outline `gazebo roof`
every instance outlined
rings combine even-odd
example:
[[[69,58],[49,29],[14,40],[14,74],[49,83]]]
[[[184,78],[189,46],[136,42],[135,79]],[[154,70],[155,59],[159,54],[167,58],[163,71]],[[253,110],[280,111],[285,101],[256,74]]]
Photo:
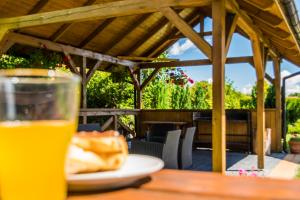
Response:
[[[113,56],[126,56],[157,57],[171,45],[183,36],[172,23],[159,12],[147,12],[136,15],[132,15],[100,19],[92,19],[88,21],[75,21],[63,23],[54,23],[38,26],[28,27],[15,30],[15,32],[22,34],[53,41],[64,44]],[[266,43],[279,55],[297,65],[300,65],[300,49],[296,37],[294,29],[289,23],[289,16],[286,11],[278,0],[237,0],[235,6],[240,8],[240,14],[246,16],[253,24],[258,32],[264,37]],[[0,3],[0,19],[27,15],[52,11],[67,9],[89,5],[113,2],[112,0],[66,0],[62,1],[58,0],[24,0],[20,1],[10,0],[2,0]],[[211,16],[211,9],[209,5],[202,7],[193,6],[189,7],[174,7],[183,19],[191,25],[195,25],[199,23],[203,17]],[[248,34],[246,30],[238,26],[236,31],[245,36]],[[204,32],[203,35],[211,35],[211,32]]]

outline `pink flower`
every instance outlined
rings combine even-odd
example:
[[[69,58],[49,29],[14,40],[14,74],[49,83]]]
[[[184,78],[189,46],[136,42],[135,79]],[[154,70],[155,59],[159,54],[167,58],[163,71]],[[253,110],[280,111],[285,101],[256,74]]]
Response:
[[[239,176],[247,176],[247,171],[244,169],[239,169]]]

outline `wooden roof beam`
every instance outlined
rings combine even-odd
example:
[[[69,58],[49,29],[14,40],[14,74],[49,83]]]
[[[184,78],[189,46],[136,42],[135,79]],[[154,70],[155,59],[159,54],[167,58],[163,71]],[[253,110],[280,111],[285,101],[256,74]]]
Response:
[[[178,61],[164,62],[160,62],[142,63],[137,63],[140,69],[156,68],[167,67],[182,67],[197,66],[210,65],[213,63],[208,59],[202,59],[200,60],[192,60]],[[226,64],[249,63],[250,64],[254,63],[253,62],[253,57],[251,56],[246,56],[244,57],[230,57],[226,59]]]
[[[131,61],[126,60],[122,60],[111,56],[98,53],[91,51],[78,48],[67,45],[65,45],[50,41],[29,36],[23,34],[15,33],[9,33],[8,38],[9,36],[9,40],[13,41],[16,43],[41,48],[46,48],[53,51],[62,52],[66,53],[85,57],[97,60],[99,60],[107,62],[126,66],[133,66],[135,63]]]
[[[92,32],[79,44],[80,49],[81,48],[83,48],[99,34],[108,26],[113,22],[115,18],[109,18],[111,19],[106,19]]]
[[[120,59],[130,60],[137,61],[179,61],[179,59],[163,58],[146,57],[134,56],[116,56]]]
[[[136,15],[146,13],[150,13],[159,11],[159,8],[168,7],[185,7],[206,6],[210,4],[212,0],[163,0],[165,1],[157,0],[150,1],[146,0],[125,0],[121,1],[117,1],[93,5],[61,10],[42,13],[24,16],[7,18],[0,18],[0,26],[5,27],[9,29],[16,29],[56,23],[67,23],[79,21],[84,21],[102,19],[125,16],[132,15]]]
[[[138,27],[148,19],[151,17],[151,14],[147,14],[142,16],[141,16],[138,20],[134,22],[130,25],[128,26],[126,30],[121,31],[119,35],[114,38],[113,43],[114,44],[111,44],[106,48],[102,50],[104,52],[108,54],[114,47],[118,44],[128,35],[134,31]]]
[[[28,13],[28,15],[37,13],[50,1],[48,0],[39,0],[34,6]]]
[[[243,0],[237,0],[238,4],[239,2],[240,7],[247,11],[247,13],[258,20],[259,20],[263,21],[271,26],[276,27],[280,25],[283,21],[283,19],[282,19],[276,15],[273,14],[267,11],[264,11],[256,7],[251,4],[250,4]]]
[[[50,40],[54,41],[55,42],[59,40],[65,32],[66,32],[71,28],[72,24],[73,23],[69,23],[67,24],[63,24],[51,37],[50,35]],[[92,5],[96,0],[88,0],[82,5],[85,6]]]
[[[225,55],[227,58],[227,56],[229,49],[232,38],[236,28],[237,23],[238,15],[229,13],[226,14],[225,23],[225,40],[226,38],[225,45]]]
[[[246,2],[258,8],[263,10],[267,10],[268,9],[274,5],[274,1],[272,0],[243,0]]]
[[[176,13],[173,9],[169,7],[165,7],[160,9],[161,13],[175,26],[176,26],[179,31],[189,39],[210,59],[212,59],[212,48],[210,44],[201,37],[198,34],[195,30]]]
[[[290,37],[291,35],[291,34],[279,28],[274,28],[272,27],[260,20],[255,20],[255,24],[259,25],[260,29],[262,29],[262,30],[270,35],[274,36],[272,37],[277,37],[279,39],[286,39]]]
[[[237,23],[240,28],[251,38],[252,37],[258,36],[259,38],[263,43],[263,44],[267,46],[272,57],[278,57],[278,53],[274,48],[270,42],[264,35],[260,30],[253,22],[250,17],[249,17],[245,11],[239,9],[239,5],[234,1],[236,0],[228,0],[226,5],[228,10],[235,13],[239,16]]]

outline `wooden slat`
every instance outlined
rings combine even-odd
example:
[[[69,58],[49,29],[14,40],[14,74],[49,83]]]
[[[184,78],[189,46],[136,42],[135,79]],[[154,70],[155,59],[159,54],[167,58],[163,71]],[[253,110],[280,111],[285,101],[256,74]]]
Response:
[[[131,33],[138,27],[148,19],[151,17],[151,14],[146,14],[141,17],[136,21],[135,21],[130,25],[128,26],[126,30],[124,30],[120,31],[120,34],[116,36],[117,37],[113,39],[113,44],[111,44],[107,47],[103,49],[102,48],[102,52],[108,53],[120,42],[128,35]]]
[[[236,26],[238,17],[239,16],[234,14],[228,13],[227,12],[225,26],[226,27],[225,32],[225,37],[226,41],[225,46],[225,57],[227,56],[229,49],[232,38],[235,31]]]
[[[111,56],[98,53],[74,47],[53,42],[48,40],[40,39],[26,35],[17,33],[10,33],[8,37],[10,37],[8,38],[16,43],[27,45],[40,48],[41,46],[45,46],[48,49],[54,51],[63,52],[67,52],[74,55],[84,56],[88,58],[104,61],[111,63],[118,64],[126,66],[130,66],[134,65],[134,62],[125,60],[122,60]]]
[[[71,23],[66,23],[68,24],[63,24],[52,36],[51,35],[49,39],[55,42],[59,40],[62,36],[65,33],[71,28],[73,24]],[[91,5],[97,0],[88,0],[81,6],[86,6]]]
[[[158,72],[159,72],[160,68],[155,68],[155,69],[147,78],[142,84],[140,88],[140,90],[143,90],[148,84],[155,76]]]
[[[275,104],[276,110],[275,117],[276,125],[275,123],[276,129],[276,138],[281,138],[282,132],[282,123],[281,98],[281,80],[280,59],[278,58],[274,58],[273,61],[273,67],[275,78],[274,82],[275,90]],[[281,150],[282,148],[282,146],[280,140],[276,140],[276,144],[275,142],[276,149]]]
[[[97,28],[84,39],[79,45],[80,48],[83,48],[91,41],[99,34],[108,26],[116,19],[113,18],[109,18],[111,19],[107,19],[102,22]]]
[[[46,6],[46,4],[50,1],[48,0],[39,0],[35,5],[28,13],[28,15],[32,14],[37,13],[45,6]]]
[[[225,19],[226,15],[225,0],[213,0],[212,3],[213,34],[212,62],[213,86],[213,96],[212,119],[212,167],[214,172],[220,172],[224,175],[226,168],[226,140],[225,136],[226,128],[225,103],[224,99],[225,83],[225,62],[226,58],[225,47]]]
[[[94,66],[92,67],[94,68],[89,69],[88,73],[87,74],[86,82],[88,83],[96,71],[101,65],[102,61],[98,60]]]
[[[200,60],[191,60],[179,61],[161,62],[142,63],[138,63],[139,67],[142,69],[152,68],[171,67],[178,67],[193,66],[210,65],[213,63],[208,59],[202,59]],[[230,57],[226,59],[226,64],[245,63],[253,63],[253,57],[251,56],[247,56],[243,57]]]
[[[169,7],[165,7],[160,9],[161,13],[171,22],[176,26],[178,30],[195,44],[210,60],[212,57],[212,49],[209,43],[208,43],[195,32],[193,28],[182,19],[174,10]]]
[[[160,7],[166,7],[171,6],[178,7],[201,6],[205,6],[210,4],[211,0],[169,0],[159,1],[137,0],[126,0],[122,1],[118,1],[99,4],[75,8],[42,13],[25,16],[8,18],[0,18],[0,26],[6,27],[10,29],[13,29],[29,27],[62,22],[67,23],[77,21],[83,21],[109,18],[140,14],[145,13],[157,12]]]

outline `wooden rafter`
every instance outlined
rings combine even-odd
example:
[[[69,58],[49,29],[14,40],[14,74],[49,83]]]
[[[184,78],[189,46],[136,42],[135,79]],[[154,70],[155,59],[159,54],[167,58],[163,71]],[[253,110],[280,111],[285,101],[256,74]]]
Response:
[[[227,13],[225,21],[225,40],[226,38],[225,45],[225,55],[227,55],[229,50],[230,45],[233,35],[235,31],[236,26],[238,17],[239,16],[234,14],[228,13]]]
[[[1,54],[5,54],[14,43],[13,41],[9,40],[9,36],[8,38],[9,33],[8,31],[4,29],[0,29],[0,57],[1,55]]]
[[[179,61],[179,59],[163,58],[148,57],[132,56],[117,56],[117,58],[122,59],[128,60],[139,61]]]
[[[50,40],[55,41],[55,42],[59,40],[62,36],[65,33],[72,27],[72,23],[66,23],[68,24],[63,24],[54,34],[50,36]],[[86,6],[91,5],[97,0],[88,0],[81,6]]]
[[[178,67],[193,66],[210,65],[213,63],[208,59],[202,59],[200,60],[192,60],[180,61],[162,62],[141,63],[138,63],[139,67],[142,69],[152,68],[171,67]],[[245,63],[250,63],[250,65],[253,61],[253,57],[251,56],[247,56],[243,57],[230,57],[226,59],[226,64]]]
[[[9,29],[14,29],[37,26],[41,25],[57,23],[68,23],[78,21],[83,21],[109,18],[125,16],[132,15],[136,15],[144,13],[150,13],[157,12],[159,8],[168,7],[180,7],[201,6],[205,6],[210,4],[211,0],[170,0],[158,1],[136,0],[125,0],[121,1],[117,1],[100,4],[68,9],[48,12],[24,16],[19,17],[3,18],[0,19],[0,26],[5,27]]]
[[[109,18],[111,19],[107,19],[102,22],[98,27],[85,38],[79,45],[80,48],[83,48],[99,34],[108,26],[116,19],[114,18]]]
[[[161,13],[175,26],[180,30],[180,32],[193,42],[210,60],[212,58],[211,51],[212,53],[212,49],[210,45],[210,44],[201,37],[198,34],[194,29],[177,14],[173,9],[169,7],[165,7],[160,9]]]
[[[88,83],[96,71],[101,65],[102,61],[98,60],[94,66],[92,67],[94,68],[89,69],[88,73],[87,74],[86,82]]]
[[[155,68],[153,72],[149,75],[145,81],[141,84],[140,89],[141,90],[143,90],[148,84],[155,76],[159,71],[161,68]]]
[[[16,43],[27,45],[40,48],[46,48],[53,51],[62,52],[66,52],[70,54],[82,56],[93,59],[121,65],[128,66],[133,66],[135,62],[124,60],[122,60],[111,56],[98,53],[91,51],[78,48],[67,45],[65,45],[54,42],[48,40],[40,39],[22,34],[16,33],[10,33],[8,36],[10,40],[14,41]]]
[[[212,36],[212,31],[208,31],[206,32],[202,32],[198,33],[200,37],[201,35],[201,37],[208,36]],[[176,39],[187,38],[185,36],[181,35],[177,34],[179,35],[176,35],[171,38],[168,39],[170,40],[178,40]]]
[[[291,42],[292,41],[277,39],[279,38],[275,37],[270,36],[270,38],[273,44],[275,43],[277,45],[284,47],[288,49],[292,49],[295,48],[295,43]]]
[[[268,9],[272,6],[274,5],[274,1],[272,0],[243,0],[254,6],[263,10],[267,10]]]
[[[169,47],[177,41],[178,40],[168,40],[168,38],[170,38],[178,36],[182,36],[182,33],[175,28],[169,34],[159,40],[156,44],[157,45],[153,45],[153,47],[148,50],[146,50],[148,51],[142,54],[145,56],[152,57],[156,57],[160,55],[162,53]],[[199,18],[202,16],[198,13],[196,12],[187,17],[186,22],[187,20],[192,27],[199,23]]]
[[[28,13],[28,15],[38,13],[45,5],[46,7],[46,4],[50,1],[48,0],[39,0],[34,6]]]
[[[256,7],[251,4],[250,4],[243,0],[239,0],[237,1],[242,8],[247,11],[247,13],[253,17],[258,20],[262,20],[263,21],[271,26],[275,27],[281,24],[283,21],[281,18],[276,15],[273,14],[267,11],[264,11]]]
[[[262,30],[270,35],[273,35],[271,36],[276,37],[280,39],[286,39],[291,36],[290,33],[287,32],[279,28],[274,28],[270,26],[264,22],[260,20],[255,20],[255,22]]]
[[[102,48],[102,52],[108,53],[118,44],[128,35],[131,33],[138,27],[148,19],[150,18],[151,14],[147,14],[142,16],[136,21],[135,21],[130,25],[125,29],[127,30],[120,31],[120,34],[116,36],[117,37],[113,39],[114,42],[107,47],[103,49]]]

